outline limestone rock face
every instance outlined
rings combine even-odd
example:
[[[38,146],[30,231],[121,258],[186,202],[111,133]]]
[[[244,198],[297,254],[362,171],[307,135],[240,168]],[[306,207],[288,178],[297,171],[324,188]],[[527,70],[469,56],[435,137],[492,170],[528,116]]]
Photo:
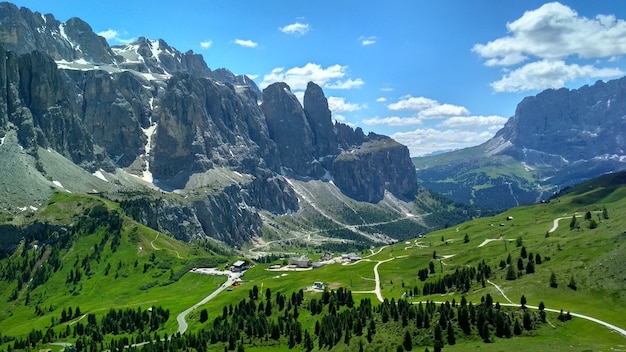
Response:
[[[29,155],[25,175],[36,169],[38,190],[51,188],[51,184],[70,184],[76,180],[54,179],[46,171],[45,160],[62,160],[72,167],[81,166],[73,174],[107,183],[113,198],[122,202],[125,210],[143,223],[181,239],[208,236],[232,244],[239,244],[262,235],[261,210],[276,214],[289,214],[300,209],[298,198],[289,179],[334,181],[341,191],[357,200],[378,203],[387,191],[407,201],[416,196],[417,182],[406,148],[387,137],[370,134],[340,123],[333,123],[327,100],[321,87],[312,82],[308,84],[302,105],[286,83],[274,83],[261,92],[249,77],[235,75],[227,69],[210,70],[202,57],[192,52],[181,53],[161,39],[153,40],[141,37],[133,43],[112,47],[85,22],[75,17],[63,23],[54,18],[6,3],[0,4],[0,76],[0,148],[6,137],[11,145],[11,155]],[[103,180],[98,176],[99,169],[120,175],[115,181]],[[44,149],[61,154],[58,159],[40,158],[38,154]],[[187,195],[158,200],[160,192],[175,191]],[[149,192],[144,182],[151,183]]]
[[[72,101],[65,89],[63,76],[49,56],[38,51],[22,55],[18,57],[16,53],[6,52],[0,47],[0,83],[3,87],[4,93],[0,99],[0,110],[3,114],[2,121],[2,130],[16,129],[19,143],[35,156],[38,148],[52,148],[74,162],[90,170],[97,168],[111,169],[110,160],[96,151],[91,136],[84,127],[79,116],[72,107]]]
[[[275,144],[269,139],[267,127],[263,123],[262,114],[257,104],[249,104],[247,99],[239,96],[233,87],[207,79],[199,78],[186,74],[178,74],[171,78],[160,100],[160,108],[157,115],[158,125],[154,142],[152,171],[156,178],[164,180],[171,179],[181,173],[201,172],[216,167],[231,167],[243,172],[252,173],[258,168],[278,168],[277,150]]]
[[[430,157],[416,159],[416,164],[421,166],[417,174],[423,185],[438,192],[449,195],[457,201],[474,203],[481,206],[502,209],[547,199],[552,193],[601,175],[626,169],[626,77],[606,82],[599,81],[591,86],[584,86],[578,89],[550,89],[524,99],[518,105],[514,115],[492,139],[479,146]],[[440,182],[452,178],[456,182]]]
[[[55,19],[53,15],[43,15],[25,8],[18,9],[15,5],[3,1],[0,5],[0,41],[6,49],[20,54],[29,53],[34,50],[44,52],[56,61],[62,60],[71,61],[82,59],[94,63],[113,63],[115,59],[113,54],[105,39],[95,34],[87,23],[77,18],[73,18],[64,23]]]
[[[315,148],[315,155],[317,158],[329,155],[337,155],[339,151],[337,137],[334,131],[334,127],[331,118],[331,112],[328,107],[328,102],[320,86],[310,81],[304,95],[304,110],[307,121],[311,129],[314,148]]]
[[[590,159],[607,155],[626,155],[626,99],[626,78],[605,82],[600,81],[592,86],[587,86],[574,90],[563,89],[555,90],[547,90],[533,97],[527,97],[519,104],[514,115],[497,135],[511,142],[513,146],[507,152],[533,164],[538,163],[531,157],[524,157],[523,149],[535,151],[536,157],[542,154],[556,155],[570,162]]]
[[[313,134],[302,106],[287,84],[283,83],[274,83],[263,90],[263,101],[262,108],[266,121],[270,138],[276,143],[280,157],[281,165],[294,175],[317,177],[323,176],[323,171],[316,161],[316,155],[313,143]]]
[[[333,163],[333,178],[338,187],[347,195],[358,200],[375,203],[383,199],[386,190],[398,197],[409,201],[415,198],[418,189],[416,181],[415,169],[410,160],[408,148],[387,137],[374,135],[358,147],[343,153],[336,158]]]

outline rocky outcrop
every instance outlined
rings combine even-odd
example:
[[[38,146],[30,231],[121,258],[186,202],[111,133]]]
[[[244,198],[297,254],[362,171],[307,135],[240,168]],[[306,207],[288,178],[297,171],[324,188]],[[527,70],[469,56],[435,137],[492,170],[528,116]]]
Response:
[[[44,15],[3,2],[0,6],[0,37],[12,51],[0,50],[0,139],[9,136],[12,155],[29,152],[29,164],[22,175],[35,169],[44,189],[75,181],[52,178],[37,153],[44,148],[52,149],[92,173],[101,168],[114,173],[117,169],[119,178],[112,181],[98,173],[82,175],[111,185],[111,194],[142,194],[138,203],[124,202],[125,210],[143,223],[182,239],[207,236],[232,244],[240,244],[261,234],[260,210],[278,214],[289,214],[299,209],[298,198],[288,179],[334,181],[341,191],[355,199],[376,203],[388,192],[408,201],[415,197],[417,184],[406,148],[383,136],[365,135],[361,129],[334,122],[321,86],[309,82],[302,105],[285,83],[271,84],[262,93],[248,77],[235,75],[226,69],[210,70],[201,56],[189,51],[183,54],[161,40],[139,39],[131,44],[111,47],[82,20],[74,18],[62,24],[51,15]],[[146,190],[144,181],[152,183],[152,190],[183,192],[188,198],[175,196],[161,201],[152,201],[161,194]]]
[[[116,160],[116,164],[121,167],[127,167],[141,155],[145,153],[147,138],[143,131],[156,122],[153,118],[153,102],[158,88],[146,81],[129,72],[110,74],[103,71],[88,71],[66,70],[65,74],[70,78],[68,90],[75,92],[74,97],[75,109],[82,118],[83,125],[93,138],[94,142],[105,149],[109,155]]]
[[[542,154],[557,156],[568,162],[580,161],[614,154],[626,156],[626,119],[622,118],[626,115],[626,78],[605,83],[600,81],[591,87],[587,86],[574,90],[562,89],[545,91],[533,97],[526,97],[518,106],[515,114],[499,132],[496,137],[501,137],[512,144],[507,153],[514,155],[517,159],[539,165],[542,161],[536,159]],[[524,156],[524,150],[533,150],[536,155]]]
[[[154,143],[152,171],[157,179],[164,180],[172,179],[180,173],[200,172],[216,167],[231,167],[245,173],[253,173],[258,168],[270,168],[277,169],[279,165],[275,145],[268,137],[268,130],[262,119],[262,114],[257,104],[247,104],[245,99],[241,99],[233,87],[207,79],[194,77],[188,74],[177,74],[169,80],[168,85],[159,103],[161,107],[157,115],[158,125]]]
[[[524,98],[518,105],[515,114],[495,136],[481,146],[416,160],[416,164],[423,165],[418,172],[418,177],[426,187],[451,196],[455,200],[498,209],[505,209],[518,205],[547,199],[555,192],[565,187],[580,183],[603,174],[626,169],[626,77],[608,82],[597,81],[594,85],[572,90],[564,89],[550,89],[533,96]],[[441,182],[452,177],[456,182]]]
[[[113,46],[111,49],[117,55],[116,58],[119,67],[140,72],[161,74],[166,75],[181,72],[185,72],[202,77],[209,77],[211,73],[202,56],[189,51],[182,53],[170,46],[163,39],[151,40],[141,36],[137,41],[129,44]]]
[[[51,14],[43,15],[23,7],[18,9],[15,5],[3,1],[0,5],[0,41],[7,50],[22,54],[36,50],[44,52],[56,61],[73,61],[82,59],[94,63],[100,63],[109,64],[114,62],[114,55],[105,39],[95,34],[87,23],[77,18],[73,18],[64,23],[57,20]]]
[[[276,144],[279,152],[281,165],[288,170],[290,176],[320,177],[325,173],[316,160],[316,155],[313,143],[313,134],[302,106],[287,84],[281,82],[272,84],[263,90],[263,101],[262,108],[268,128],[269,136]]]
[[[6,90],[0,105],[0,109],[7,114],[3,118],[3,129],[16,128],[19,144],[28,150],[35,156],[38,148],[52,148],[74,162],[89,170],[100,168],[111,170],[112,166],[109,159],[99,153],[94,147],[91,136],[85,129],[79,117],[72,108],[72,103],[65,89],[63,75],[57,68],[55,63],[46,55],[37,51],[19,56],[12,52],[6,52],[0,47],[0,85]]]
[[[372,203],[382,200],[387,190],[399,198],[410,201],[416,197],[418,188],[416,181],[415,169],[410,160],[408,148],[387,137],[372,135],[367,142],[363,143],[359,147],[343,153],[336,158],[333,163],[333,178],[336,185],[347,195],[355,199]]]
[[[312,133],[312,142],[315,149],[315,158],[331,155],[337,155],[339,151],[337,139],[331,117],[331,112],[328,107],[328,102],[320,86],[310,81],[304,95],[304,110],[307,121]]]

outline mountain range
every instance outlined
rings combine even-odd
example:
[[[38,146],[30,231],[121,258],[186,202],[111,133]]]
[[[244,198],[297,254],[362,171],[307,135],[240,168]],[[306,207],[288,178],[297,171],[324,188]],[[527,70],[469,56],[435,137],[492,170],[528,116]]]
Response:
[[[593,85],[571,90],[565,88],[546,90],[535,96],[528,97],[518,104],[515,114],[493,138],[478,146],[427,157],[413,158],[419,182],[424,186],[461,202],[470,202],[479,206],[500,209],[546,200],[563,189],[601,175],[626,169],[626,77],[606,82],[598,81]]]
[[[413,229],[399,237],[416,235],[433,224],[415,200],[421,193],[407,148],[389,138],[333,121],[323,90],[310,81],[301,104],[285,83],[274,83],[261,91],[247,76],[238,76],[225,69],[210,70],[200,54],[175,50],[163,40],[140,39],[124,46],[110,46],[82,20],[73,17],[66,22],[5,2],[0,4],[0,159],[4,165],[0,180],[0,209],[9,223],[18,224],[44,205],[54,192],[95,193],[120,203],[138,221],[180,239],[209,238],[231,245],[241,245],[264,236],[293,238],[293,229],[305,221],[315,228],[344,233],[331,238],[317,234],[317,242],[388,242],[397,240],[370,225],[365,214],[378,214],[377,225],[400,226],[390,233],[405,231],[408,221]]]

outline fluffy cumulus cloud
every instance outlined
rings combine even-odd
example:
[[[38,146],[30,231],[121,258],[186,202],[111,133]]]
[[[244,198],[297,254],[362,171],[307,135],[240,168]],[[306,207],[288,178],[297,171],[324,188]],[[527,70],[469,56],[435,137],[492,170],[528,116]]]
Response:
[[[304,23],[296,22],[279,28],[280,31],[286,34],[294,35],[299,36],[306,34],[310,29],[310,25]]]
[[[568,60],[585,59],[606,59],[610,61],[614,57],[626,54],[626,21],[616,18],[612,15],[598,15],[593,18],[583,17],[569,7],[557,2],[545,4],[537,9],[525,12],[519,19],[507,24],[508,35],[483,44],[476,44],[472,50],[485,59],[486,66],[506,66],[525,65],[506,74],[502,80],[493,84],[495,91],[517,91],[561,87],[567,82],[580,78],[604,78],[622,75],[622,71],[616,68],[601,68],[593,66],[580,66],[566,61]],[[541,70],[535,74],[531,70]],[[565,77],[560,75],[566,73]]]
[[[284,82],[288,84],[293,91],[302,90],[306,89],[308,82],[312,81],[324,88],[335,89],[349,89],[356,88],[364,84],[363,80],[359,78],[355,79],[347,78],[348,66],[337,65],[332,65],[325,68],[318,64],[312,63],[308,63],[301,67],[295,67],[288,69],[281,67],[275,68],[268,74],[264,75],[261,85],[262,88],[266,87],[271,84],[277,82]]]
[[[398,132],[391,135],[393,139],[407,146],[410,152],[411,156],[418,156],[438,151],[446,151],[464,148],[477,145],[484,142],[494,135],[488,131],[462,131],[450,129],[448,130],[442,130],[430,128],[424,128],[406,132]]]
[[[389,110],[398,111],[416,111],[419,117],[424,119],[435,118],[442,118],[447,116],[466,115],[470,113],[465,107],[448,104],[441,104],[435,100],[423,97],[418,97],[406,96],[398,101],[387,106]]]
[[[469,110],[464,107],[446,103],[442,104],[436,100],[424,97],[405,96],[396,102],[387,105],[388,109],[399,115],[404,113],[409,116],[376,117],[363,120],[363,124],[371,126],[388,126],[409,128],[411,126],[420,126],[417,130],[397,132],[391,135],[395,139],[408,147],[412,156],[418,156],[437,151],[452,150],[476,145],[484,142],[493,136],[506,123],[507,118],[493,115],[489,116],[471,115]]]
[[[503,127],[508,119],[500,116],[493,115],[491,116],[457,116],[451,117],[442,122],[439,126],[444,127],[452,128],[469,129],[480,129],[486,127],[491,130],[497,130]]]
[[[243,47],[252,48],[254,48],[258,46],[258,43],[255,42],[251,40],[234,39],[234,43]]]
[[[131,38],[125,39],[120,36],[122,36],[126,34],[125,32],[121,32],[117,30],[111,29],[110,29],[96,33],[100,36],[104,37],[109,43],[118,44],[128,44],[133,42],[137,39]]]
[[[334,113],[347,112],[351,112],[360,110],[364,107],[359,104],[353,103],[348,103],[344,97],[337,97],[331,96],[327,98],[328,102],[329,109]]]
[[[559,88],[564,87],[566,83],[583,78],[609,78],[622,75],[623,73],[619,68],[600,68],[590,65],[567,64],[561,60],[554,61],[546,60],[542,60],[525,65],[518,69],[511,71],[506,74],[499,80],[491,84],[492,88],[497,92],[518,92],[532,90],[540,90],[548,88]]]
[[[204,41],[200,43],[201,48],[206,49],[210,48],[212,46],[213,42],[210,40],[206,40],[208,41]]]

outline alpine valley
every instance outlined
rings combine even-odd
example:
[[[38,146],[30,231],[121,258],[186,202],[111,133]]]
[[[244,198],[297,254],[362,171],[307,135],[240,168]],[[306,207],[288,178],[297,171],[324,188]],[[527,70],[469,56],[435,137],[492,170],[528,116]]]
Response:
[[[592,86],[586,86],[573,90],[563,88],[547,90],[535,96],[525,98],[517,107],[515,114],[492,139],[478,146],[433,156],[413,158],[420,182],[423,186],[446,195],[457,201],[495,209],[504,209],[549,199],[555,193],[565,188],[604,174],[626,169],[626,77],[606,82],[598,81]]]
[[[624,167],[624,79],[571,90],[548,91],[522,101],[515,115],[492,140],[480,146],[433,157],[411,159],[407,148],[393,139],[334,121],[324,91],[314,82],[309,82],[301,103],[286,83],[273,83],[261,91],[252,80],[223,68],[210,69],[200,54],[179,51],[160,39],[141,38],[126,45],[111,46],[78,17],[64,21],[5,2],[0,3],[0,308],[0,351],[281,351],[540,350],[623,350],[626,343],[625,247],[626,173],[612,173],[566,190],[561,188]],[[508,210],[500,215],[476,206]]]

